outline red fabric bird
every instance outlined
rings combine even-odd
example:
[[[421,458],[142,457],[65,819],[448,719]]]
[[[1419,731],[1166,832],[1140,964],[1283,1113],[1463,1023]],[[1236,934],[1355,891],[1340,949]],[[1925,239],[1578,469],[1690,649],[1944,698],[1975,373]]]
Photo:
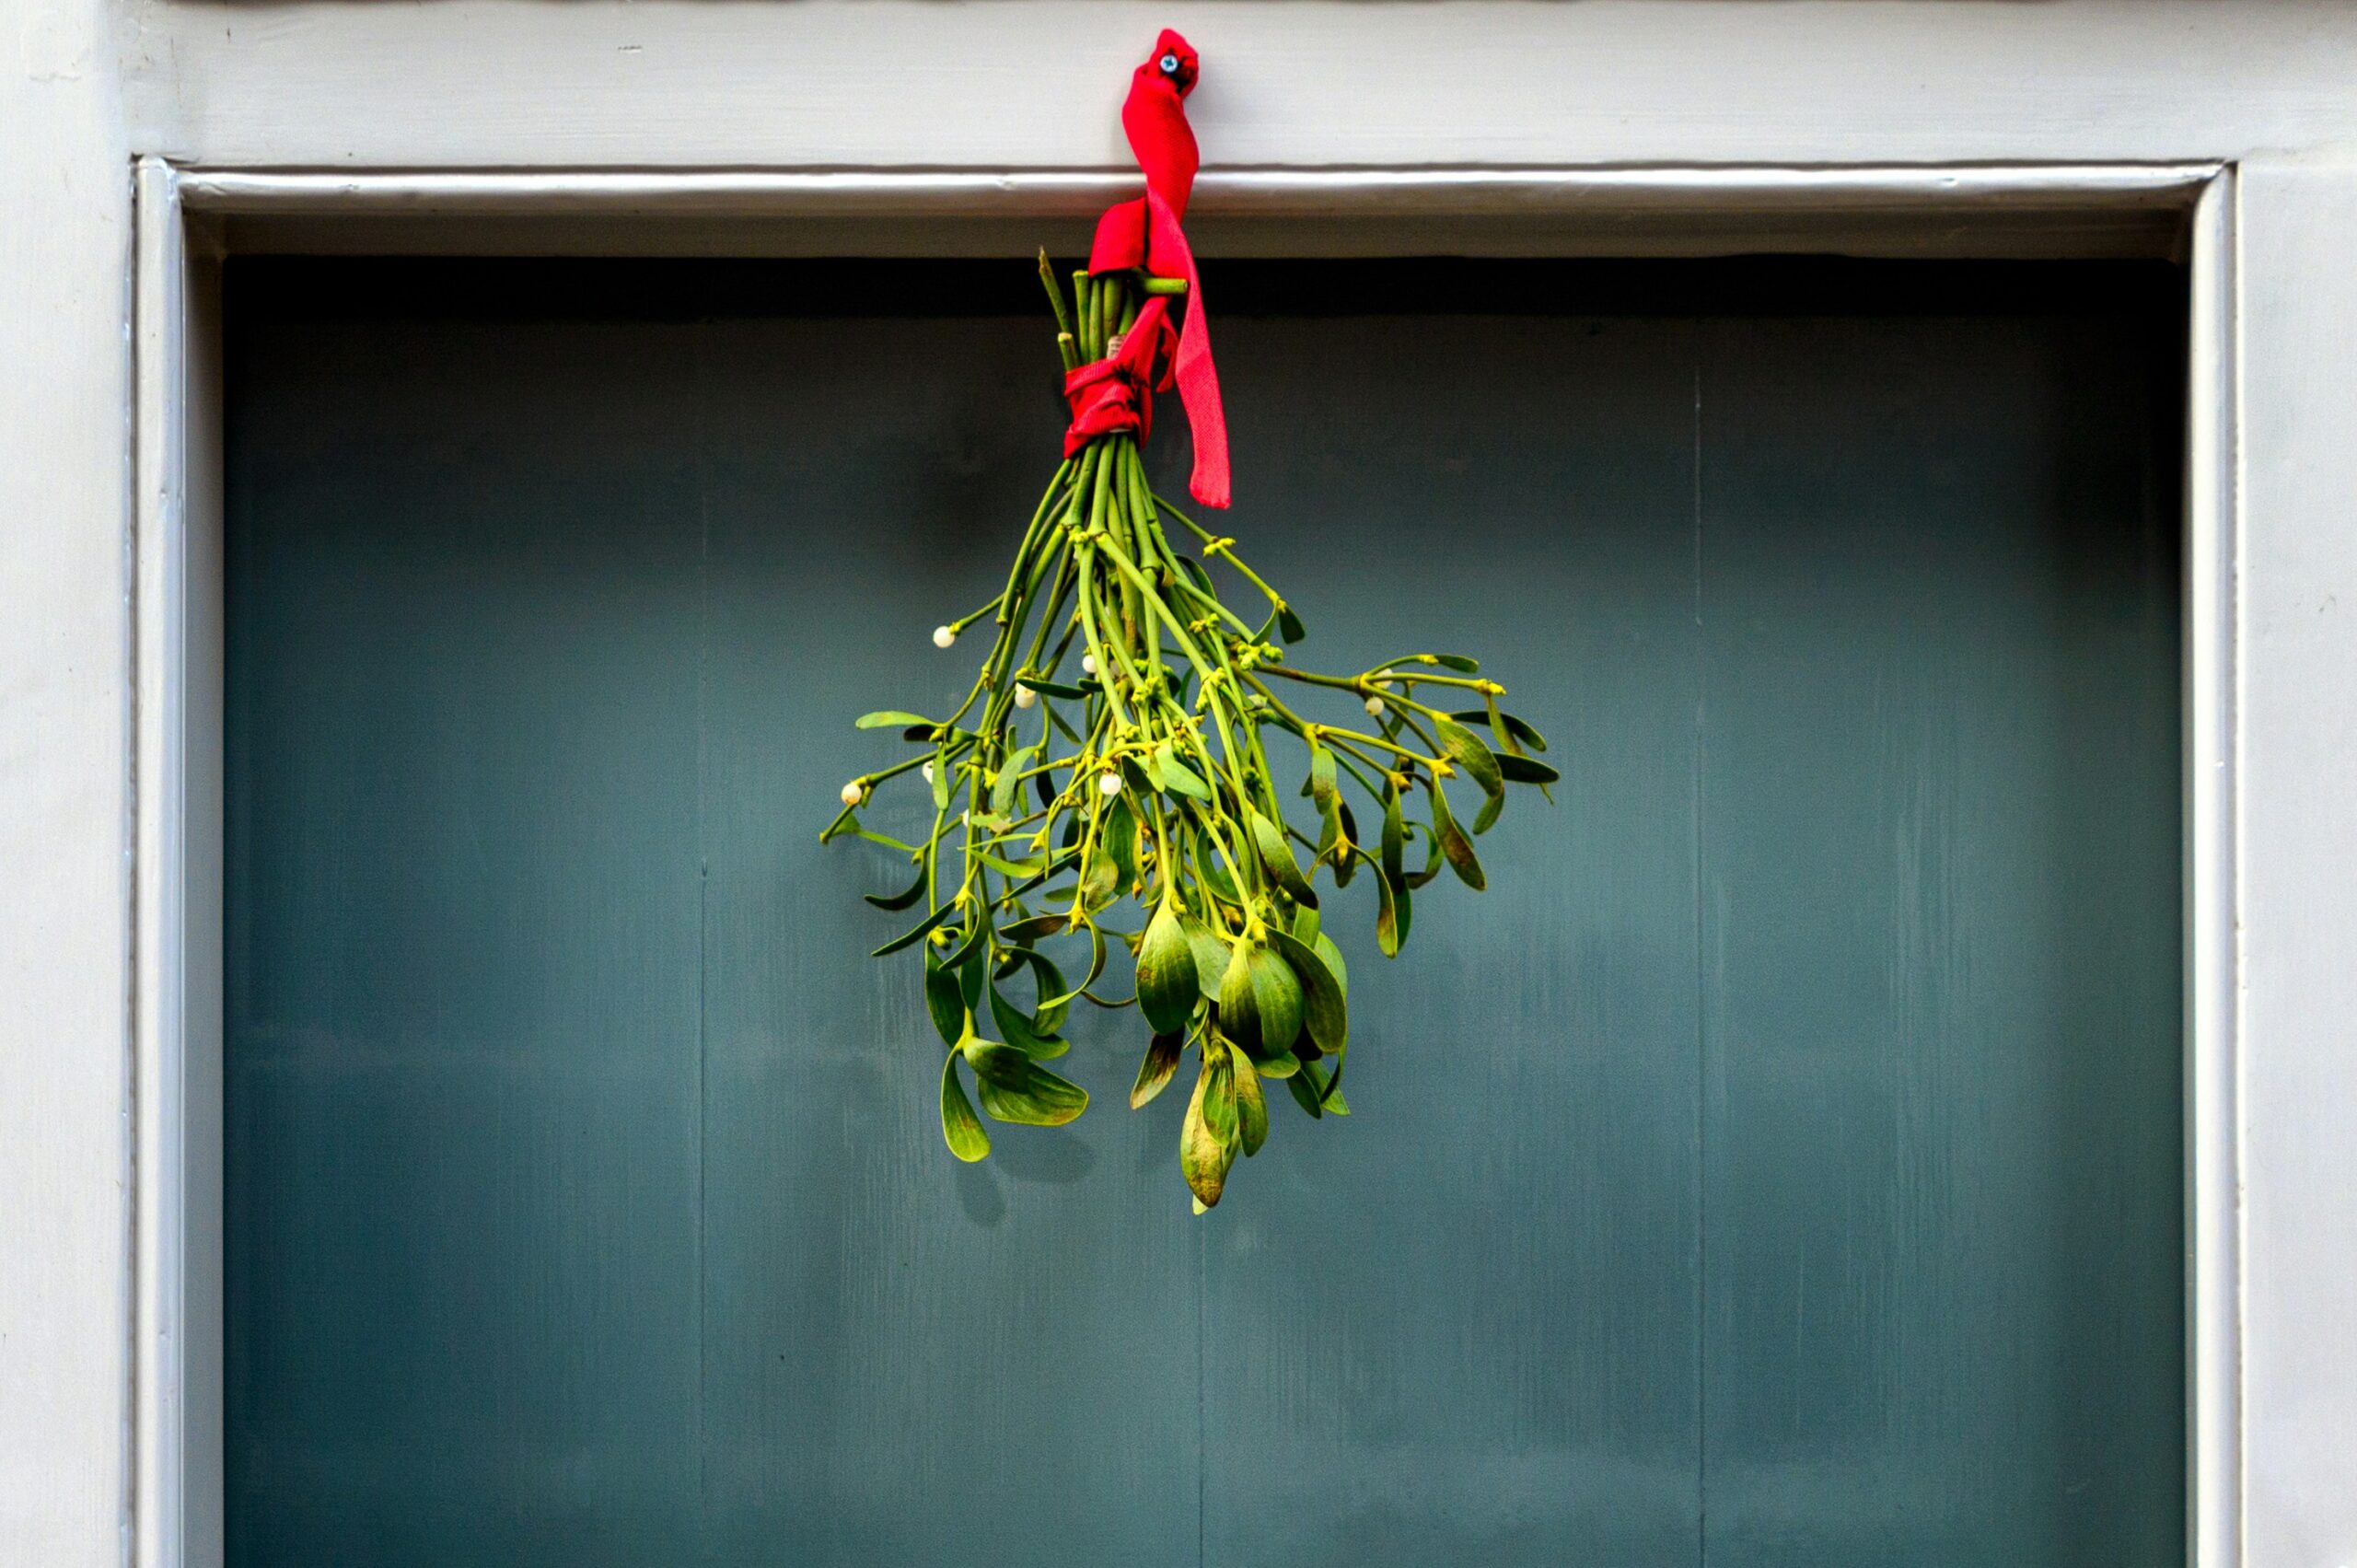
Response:
[[[1195,261],[1180,226],[1199,165],[1199,152],[1181,101],[1198,80],[1199,57],[1178,32],[1163,29],[1152,55],[1136,69],[1121,116],[1125,134],[1147,182],[1147,194],[1108,210],[1099,221],[1089,262],[1092,273],[1141,267],[1153,275],[1187,281],[1184,321],[1160,386],[1177,384],[1193,436],[1195,459],[1190,492],[1204,506],[1227,507],[1231,498],[1225,425]],[[1155,348],[1116,356],[1154,365],[1168,330],[1166,315],[1150,325],[1142,314],[1139,336],[1155,339]],[[1098,382],[1109,372],[1085,366],[1073,376]],[[1155,382],[1149,380],[1137,389],[1141,415]]]

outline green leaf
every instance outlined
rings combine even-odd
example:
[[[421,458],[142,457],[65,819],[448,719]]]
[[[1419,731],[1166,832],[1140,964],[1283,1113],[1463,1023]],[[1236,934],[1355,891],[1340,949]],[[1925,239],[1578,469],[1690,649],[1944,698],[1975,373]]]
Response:
[[[1141,1011],[1150,1027],[1161,1034],[1183,1031],[1202,994],[1193,946],[1173,902],[1167,898],[1158,906],[1144,933],[1137,958],[1137,994]]]
[[[1318,1091],[1306,1070],[1285,1080],[1286,1086],[1296,1104],[1313,1119],[1322,1119],[1323,1111],[1318,1100]]]
[[[1010,942],[1019,946],[1027,946],[1038,940],[1062,931],[1069,923],[1069,917],[1060,912],[1029,916],[1011,923],[1002,930],[1001,935]]]
[[[1504,793],[1485,796],[1472,823],[1471,830],[1477,836],[1485,832],[1495,824],[1502,813],[1505,799]]]
[[[1342,983],[1329,967],[1324,957],[1314,947],[1286,933],[1273,934],[1274,946],[1296,976],[1304,1000],[1304,1025],[1312,1042],[1325,1054],[1341,1055],[1346,1048],[1348,1034],[1346,1000]]]
[[[1154,1036],[1142,1061],[1129,1097],[1132,1109],[1140,1109],[1155,1098],[1174,1076],[1183,1052],[1184,1038],[1178,1033],[1164,1033]]]
[[[1230,952],[1221,981],[1218,996],[1219,1026],[1232,1037],[1258,1048],[1261,1038],[1257,999],[1252,985],[1250,954],[1252,944],[1248,941],[1236,946]]]
[[[936,726],[935,722],[915,714],[895,710],[880,710],[866,714],[855,720],[855,728],[865,730],[892,726],[923,726],[929,732]]]
[[[1221,984],[1220,1028],[1256,1061],[1271,1061],[1287,1051],[1302,1030],[1305,1001],[1301,981],[1278,950],[1263,942],[1248,942],[1237,947]]]
[[[944,904],[933,912],[915,926],[872,952],[871,957],[883,957],[902,949],[920,940],[949,919],[958,908],[953,902]]]
[[[1300,905],[1295,910],[1291,926],[1292,935],[1304,942],[1312,942],[1320,929],[1320,912],[1315,905]]]
[[[1445,756],[1463,772],[1487,795],[1497,795],[1504,789],[1500,766],[1494,754],[1469,729],[1451,719],[1438,717],[1433,721]]]
[[[1196,589],[1207,596],[1215,596],[1215,591],[1205,569],[1191,557],[1180,555],[1176,558],[1180,571]]]
[[[1281,606],[1276,610],[1279,628],[1283,642],[1289,645],[1300,643],[1306,636],[1306,627],[1289,606]]]
[[[1051,1060],[1069,1051],[1069,1042],[1055,1035],[1052,1028],[1042,1030],[992,986],[988,993],[993,1018],[1006,1043],[1036,1060]]]
[[[1187,913],[1181,917],[1182,927],[1189,938],[1193,953],[1198,981],[1206,1001],[1218,1002],[1223,979],[1230,962],[1230,952],[1227,945],[1196,916]]]
[[[1036,750],[1034,747],[1028,747],[1014,753],[1001,766],[992,786],[991,809],[994,815],[1004,817],[1010,812],[1021,775]]]
[[[991,1142],[967,1097],[956,1071],[960,1053],[953,1049],[945,1059],[940,1095],[941,1117],[946,1142],[956,1158],[970,1163],[981,1160],[990,1153]]]
[[[1436,780],[1429,784],[1433,814],[1433,825],[1440,851],[1459,880],[1476,890],[1485,890],[1487,879],[1469,839],[1455,820],[1448,806],[1446,792]]]
[[[1478,660],[1469,656],[1440,654],[1430,656],[1434,663],[1457,672],[1469,675],[1478,674],[1480,667]]]
[[[952,771],[946,748],[936,747],[932,761],[931,795],[936,810],[946,810],[949,802],[952,779]]]
[[[966,1062],[976,1071],[983,1112],[1000,1121],[1025,1124],[1052,1126],[1069,1123],[1085,1110],[1089,1098],[1086,1090],[1039,1065],[1027,1053],[1013,1047],[970,1037],[963,1048]]]
[[[1074,991],[1068,987],[1058,967],[1043,955],[1028,947],[1011,950],[1010,957],[1031,967],[1039,1002],[1034,1020],[1036,1028],[1044,1034],[1058,1029],[1068,1013]]]
[[[946,1043],[952,1046],[959,1044],[968,1033],[968,1010],[957,972],[940,968],[928,953],[923,982],[924,997],[932,1021]]]
[[[1348,982],[1345,961],[1339,947],[1321,931],[1311,941],[1311,945],[1335,980],[1338,988],[1346,997]]]
[[[1017,678],[1017,684],[1044,696],[1068,701],[1084,699],[1089,694],[1078,687],[1023,675]]]
[[[1330,749],[1312,740],[1309,747],[1309,772],[1306,783],[1307,790],[1321,813],[1331,813],[1340,802],[1336,780],[1336,763]]]
[[[864,894],[864,899],[877,909],[896,912],[911,907],[923,894],[927,884],[926,868],[920,865],[915,878],[906,890],[893,895]]]
[[[1511,714],[1501,711],[1496,715],[1496,724],[1504,726],[1507,735],[1515,741],[1534,750],[1543,752],[1549,748],[1543,736],[1525,721]],[[1470,710],[1451,715],[1460,723],[1490,722],[1492,715],[1486,710]]]
[[[1387,786],[1380,845],[1381,865],[1386,879],[1400,889],[1405,889],[1404,853],[1405,836],[1404,818],[1399,788],[1395,784]]]
[[[1207,1208],[1217,1205],[1232,1159],[1226,1141],[1212,1126],[1209,1118],[1210,1089],[1214,1076],[1213,1059],[1224,1064],[1227,1062],[1225,1049],[1207,1040],[1201,1066],[1181,1130],[1180,1158],[1181,1171],[1199,1205]]]
[[[1329,852],[1321,846],[1321,853],[1328,854],[1333,869],[1337,888],[1346,887],[1355,875],[1358,856],[1353,851],[1358,844],[1358,834],[1354,816],[1346,801],[1338,796],[1335,817],[1337,831],[1329,835],[1333,841],[1333,847]]]
[[[1403,880],[1397,888],[1387,876],[1377,876],[1379,906],[1376,928],[1378,949],[1387,958],[1396,957],[1408,936],[1411,914],[1411,897]]]
[[[1139,824],[1128,795],[1116,796],[1109,810],[1102,841],[1111,855],[1117,869],[1119,890],[1126,891],[1136,884]]]
[[[1316,905],[1317,897],[1302,872],[1283,830],[1260,812],[1247,807],[1248,825],[1260,858],[1271,876],[1299,903]]]
[[[1252,1063],[1240,1049],[1231,1044],[1228,1049],[1232,1054],[1230,1080],[1234,1086],[1240,1145],[1247,1158],[1256,1154],[1265,1142],[1268,1131],[1268,1119],[1265,1100],[1257,1073]]]
[[[1155,760],[1163,776],[1162,786],[1170,792],[1207,802],[1213,798],[1210,789],[1199,774],[1178,759],[1171,743],[1167,740],[1159,745],[1155,753]]]
[[[1548,764],[1513,753],[1498,753],[1495,759],[1503,777],[1506,782],[1550,785],[1560,781],[1560,772]]]

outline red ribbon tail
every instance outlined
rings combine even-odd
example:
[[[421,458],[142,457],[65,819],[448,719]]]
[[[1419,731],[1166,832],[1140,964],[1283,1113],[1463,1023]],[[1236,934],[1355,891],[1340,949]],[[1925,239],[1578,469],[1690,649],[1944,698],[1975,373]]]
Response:
[[[1190,291],[1174,365],[1174,377],[1190,422],[1194,449],[1194,466],[1190,486],[1193,498],[1204,506],[1224,509],[1231,504],[1231,484],[1227,438],[1222,398],[1208,335],[1208,326],[1195,259],[1173,212],[1160,197],[1150,193],[1146,199],[1150,227],[1148,250],[1151,269],[1159,275],[1183,275]]]

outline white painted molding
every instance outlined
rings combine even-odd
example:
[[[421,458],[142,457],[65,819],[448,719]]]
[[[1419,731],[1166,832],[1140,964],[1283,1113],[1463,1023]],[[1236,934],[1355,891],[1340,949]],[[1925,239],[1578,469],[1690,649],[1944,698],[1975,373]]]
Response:
[[[1080,172],[728,171],[306,172],[174,168],[154,158],[141,163],[137,289],[138,612],[137,1033],[139,1182],[135,1552],[139,1568],[211,1568],[220,1561],[219,1329],[198,1304],[218,1306],[220,708],[217,321],[203,285],[210,272],[190,215],[296,215],[322,223],[552,215],[585,220],[586,235],[625,219],[847,214],[924,226],[984,210],[1087,211],[1132,183]],[[1887,213],[1946,244],[1962,229],[2030,211],[2189,215],[2193,303],[2189,323],[2186,733],[2189,1562],[2192,1568],[2245,1568],[2246,1512],[2240,1022],[2239,647],[2241,306],[2235,171],[2207,164],[1951,168],[1223,171],[1205,177],[1204,210],[1267,217],[1340,216],[1399,207],[1526,215],[1578,207],[1709,215],[1731,242],[1750,232],[1842,232],[1845,213]]]

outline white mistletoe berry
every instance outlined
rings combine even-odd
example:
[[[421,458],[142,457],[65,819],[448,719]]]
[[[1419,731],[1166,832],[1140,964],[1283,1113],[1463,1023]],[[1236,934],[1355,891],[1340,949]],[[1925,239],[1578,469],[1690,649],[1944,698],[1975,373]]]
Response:
[[[929,761],[922,764],[921,772],[925,783],[929,784],[933,783],[935,775],[934,763]]]
[[[1097,674],[1097,665],[1092,654],[1085,654],[1081,662],[1084,673],[1089,676],[1094,676]]]
[[[1019,709],[1028,710],[1033,706],[1037,699],[1037,694],[1030,687],[1018,685],[1016,690],[1014,697],[1015,705]]]
[[[844,784],[840,793],[840,798],[846,807],[856,807],[864,797],[864,791],[861,784],[855,780]]]
[[[1364,702],[1364,710],[1371,716],[1381,716],[1385,711],[1385,704],[1382,697],[1370,695]]]
[[[1121,780],[1117,772],[1109,771],[1100,775],[1098,786],[1102,794],[1109,796],[1118,794],[1121,788]]]
[[[946,624],[935,628],[932,635],[935,645],[938,648],[946,649],[952,646],[956,641],[957,633],[953,628]]]

